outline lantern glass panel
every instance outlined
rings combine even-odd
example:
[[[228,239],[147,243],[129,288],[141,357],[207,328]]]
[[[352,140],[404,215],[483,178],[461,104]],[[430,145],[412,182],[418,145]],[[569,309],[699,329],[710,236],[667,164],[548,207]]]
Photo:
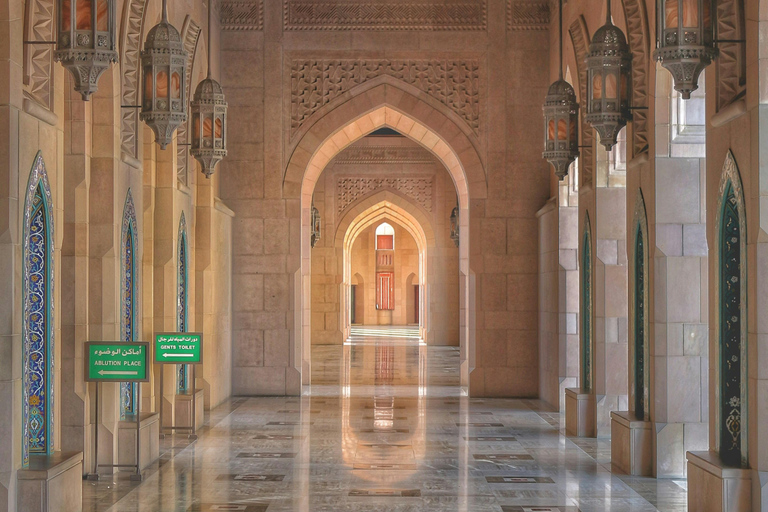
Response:
[[[171,91],[173,99],[180,99],[180,76],[177,71],[172,74]]]
[[[683,26],[691,28],[697,28],[699,23],[698,0],[683,0],[682,6],[683,8]]]
[[[569,130],[569,135],[570,147],[574,147],[578,144],[577,137],[576,126],[577,128],[577,115],[573,115],[570,117]]]
[[[561,117],[558,121],[557,140],[559,141],[563,141],[567,140],[567,134],[568,132],[566,119]]]
[[[203,125],[203,132],[202,134],[203,138],[210,139],[212,135],[212,118],[209,116],[205,116],[204,122]]]
[[[192,143],[194,147],[199,147],[200,127],[200,117],[198,113],[194,113],[192,120],[193,129],[192,134],[193,134]]]
[[[71,31],[71,14],[72,16],[71,7],[71,0],[62,0],[61,8],[62,12],[62,27],[61,27],[63,31]]]
[[[707,29],[712,26],[711,13],[711,5],[710,0],[704,0],[702,3],[703,10],[702,14],[703,24],[704,29],[702,34],[704,43],[708,45],[712,43],[712,30]]]
[[[665,4],[665,28],[670,29],[676,29],[678,25],[678,19],[679,15],[678,11],[679,7],[678,0],[667,0]]]
[[[554,119],[550,119],[548,123],[548,131],[547,138],[550,142],[555,140],[555,121]]]
[[[617,78],[615,73],[607,73],[605,79],[606,77],[605,84],[606,82],[605,91],[605,97],[611,99],[617,98]]]
[[[107,32],[109,23],[108,6],[107,0],[97,0],[97,31]]]
[[[144,89],[144,93],[145,101],[151,102],[153,99],[153,89],[152,72],[151,68],[145,68],[144,77],[145,85]]]
[[[602,99],[602,74],[594,74],[592,79],[593,83],[592,94],[593,99]]]
[[[628,100],[628,89],[629,73],[621,73],[621,93],[622,103],[626,104]]]
[[[215,126],[215,136],[218,140],[222,138],[223,130],[223,122],[221,117],[217,117],[216,119]]]
[[[157,98],[168,98],[168,75],[166,71],[159,71],[156,76],[155,90],[156,92]]]
[[[92,22],[92,5],[91,0],[77,0],[76,5],[76,26],[77,30],[91,30]]]

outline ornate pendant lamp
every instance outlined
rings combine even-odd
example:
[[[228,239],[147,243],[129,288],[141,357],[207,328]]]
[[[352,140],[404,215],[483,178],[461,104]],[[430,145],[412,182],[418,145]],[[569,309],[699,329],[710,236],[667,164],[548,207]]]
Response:
[[[82,95],[83,100],[88,101],[91,94],[97,91],[99,78],[110,65],[118,60],[115,38],[116,25],[115,18],[115,0],[57,0],[57,21],[58,35],[54,57],[56,61],[60,61],[65,68],[71,72],[75,83],[75,90]]]
[[[162,1],[162,20],[149,31],[141,56],[144,79],[142,90],[143,98],[140,117],[155,133],[157,142],[163,150],[173,140],[173,134],[177,127],[187,119],[186,107],[185,86],[187,65],[187,54],[178,31],[167,20],[167,0]]]
[[[192,124],[191,154],[200,162],[203,174],[208,178],[213,174],[216,164],[222,160],[227,154],[226,144],[227,140],[226,130],[227,126],[227,105],[221,85],[211,77],[211,17],[213,0],[208,0],[208,71],[207,78],[200,82],[197,87],[191,104]]]
[[[545,141],[543,157],[551,163],[558,178],[562,181],[568,172],[568,168],[579,155],[578,142],[578,111],[579,107],[573,87],[563,79],[562,22],[562,0],[559,7],[559,59],[559,79],[550,85],[543,108],[545,123]]]
[[[588,76],[586,121],[592,125],[600,136],[600,143],[609,151],[616,144],[618,132],[625,126],[630,118],[630,92],[629,87],[631,72],[631,54],[624,33],[611,22],[610,0],[607,0],[607,9],[606,24],[596,31],[590,44],[586,60]]]
[[[681,93],[682,99],[689,99],[692,92],[698,88],[698,78],[703,69],[709,65],[718,53],[714,45],[712,13],[713,9],[712,0],[658,0],[657,11],[657,48],[653,55],[674,77],[674,89]]]
[[[459,215],[459,208],[457,205],[452,211],[450,217],[450,237],[456,246],[457,248],[459,245],[460,238]]]
[[[311,212],[311,247],[314,248],[317,243],[321,238],[321,218],[319,210],[312,203]]]

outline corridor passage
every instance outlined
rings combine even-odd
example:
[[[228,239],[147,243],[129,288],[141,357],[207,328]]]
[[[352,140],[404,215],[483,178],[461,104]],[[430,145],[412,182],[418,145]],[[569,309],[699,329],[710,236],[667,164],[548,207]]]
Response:
[[[131,483],[125,473],[114,481],[84,482],[84,511],[89,512],[136,512],[425,511],[509,512],[684,511],[686,507],[685,481],[624,477],[609,473],[610,442],[591,439],[568,439],[562,434],[560,414],[538,410],[538,401],[503,399],[468,399],[458,385],[458,347],[428,347],[417,338],[418,331],[406,328],[355,328],[350,339],[336,352],[329,347],[314,348],[313,364],[339,369],[341,383],[314,385],[301,397],[233,398],[209,414],[198,440],[191,443],[182,436],[165,439],[160,462],[147,471],[143,484]]]

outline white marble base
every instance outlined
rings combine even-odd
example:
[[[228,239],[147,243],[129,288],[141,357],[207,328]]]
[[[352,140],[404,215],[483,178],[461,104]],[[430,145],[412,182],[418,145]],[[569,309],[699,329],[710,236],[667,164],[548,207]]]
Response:
[[[620,471],[633,476],[653,476],[653,431],[651,422],[636,419],[633,412],[625,411],[612,411],[611,416],[611,464]]]
[[[752,510],[751,470],[724,466],[717,453],[712,450],[702,452],[687,452],[688,500],[688,511],[693,512],[748,512]]]
[[[82,466],[83,456],[82,452],[56,452],[50,456],[31,456],[29,466],[18,471],[17,510],[25,512],[82,512],[82,480],[83,470]]]
[[[565,391],[566,435],[581,437],[596,437],[596,395],[584,392],[581,388],[567,388]]]
[[[176,422],[175,427],[188,427],[192,425],[192,402],[193,394],[190,392],[182,394],[175,395],[175,418]],[[195,430],[202,427],[204,419],[204,391],[201,389],[197,389],[194,394],[194,398],[196,403],[195,408],[195,414],[196,418],[195,425]]]
[[[141,413],[139,425],[139,440],[140,444],[139,463],[140,471],[147,467],[159,457],[159,442],[160,426],[158,413]],[[131,417],[118,423],[118,465],[131,465],[136,464],[136,425],[135,418]],[[133,468],[120,468],[121,471],[132,472]]]

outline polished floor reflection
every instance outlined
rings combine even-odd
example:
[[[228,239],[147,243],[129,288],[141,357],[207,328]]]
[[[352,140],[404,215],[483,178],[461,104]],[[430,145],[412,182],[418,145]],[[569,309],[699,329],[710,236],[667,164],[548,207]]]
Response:
[[[325,383],[313,385],[301,398],[235,398],[210,413],[198,440],[192,443],[181,437],[164,439],[164,456],[150,469],[141,485],[128,481],[127,476],[105,481],[84,483],[84,511],[136,512],[425,511],[517,512],[530,511],[686,511],[685,482],[621,476],[610,473],[610,441],[565,438],[559,414],[541,410],[537,401],[467,398],[458,386],[459,349],[451,347],[428,347],[418,341],[416,331],[404,329],[359,328],[344,346],[313,348],[314,376]]]

